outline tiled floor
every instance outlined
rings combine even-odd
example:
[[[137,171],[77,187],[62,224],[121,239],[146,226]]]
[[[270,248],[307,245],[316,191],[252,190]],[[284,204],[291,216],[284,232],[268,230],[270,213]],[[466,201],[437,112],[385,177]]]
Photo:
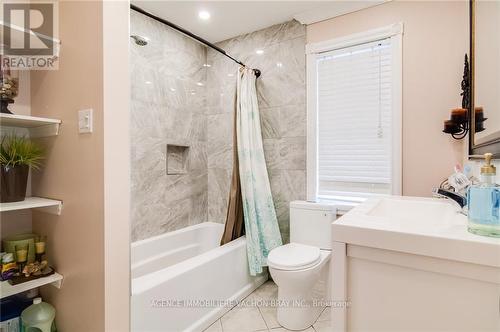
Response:
[[[265,306],[264,302],[277,299],[277,287],[272,281],[268,281],[247,297],[245,300],[250,300],[246,303],[255,303],[257,306],[246,306],[236,307],[229,311],[224,316],[209,327],[205,332],[248,332],[261,331],[284,332],[289,331],[278,324],[276,316],[276,307]],[[326,308],[313,326],[303,331],[306,332],[319,332],[330,331],[330,309]]]

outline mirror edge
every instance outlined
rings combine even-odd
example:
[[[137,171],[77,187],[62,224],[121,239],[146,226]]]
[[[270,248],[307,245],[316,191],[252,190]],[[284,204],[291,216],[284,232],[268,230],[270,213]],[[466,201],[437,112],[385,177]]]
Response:
[[[469,112],[469,140],[468,159],[483,158],[484,153],[492,153],[494,159],[500,159],[500,138],[477,145],[475,145],[474,132],[475,134],[475,114],[474,110],[475,108],[474,104],[475,100],[475,74],[474,76],[475,68],[475,8],[476,0],[469,0],[469,47],[470,69],[469,73],[470,77],[470,88],[469,95],[470,93]]]

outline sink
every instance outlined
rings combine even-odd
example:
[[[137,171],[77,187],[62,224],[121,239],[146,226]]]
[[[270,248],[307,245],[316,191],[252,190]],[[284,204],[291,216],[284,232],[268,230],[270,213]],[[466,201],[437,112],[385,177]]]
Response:
[[[436,200],[406,199],[402,197],[394,198],[380,198],[366,214],[369,217],[374,217],[378,220],[383,220],[387,222],[412,224],[412,226],[421,227],[436,227],[447,226],[451,224],[461,224],[463,221],[463,217],[459,215],[461,209],[455,203],[445,200]]]
[[[467,217],[461,213],[460,207],[450,200],[445,199],[396,196],[387,196],[368,200],[350,211],[332,224],[332,237],[333,241],[370,247],[397,251],[492,266],[500,267],[500,239],[485,237],[469,233],[467,229]]]
[[[344,309],[339,307],[332,311],[332,321],[336,322],[337,330],[356,330],[401,331],[412,325],[415,330],[439,330],[460,331],[498,330],[500,283],[500,239],[475,235],[467,231],[467,218],[457,203],[448,199],[393,196],[384,196],[367,200],[333,222],[331,227],[332,235],[332,291],[331,298],[337,303],[353,303]],[[483,304],[472,314],[464,315],[464,308],[469,307],[471,302]],[[425,322],[420,325],[421,317],[425,317]]]

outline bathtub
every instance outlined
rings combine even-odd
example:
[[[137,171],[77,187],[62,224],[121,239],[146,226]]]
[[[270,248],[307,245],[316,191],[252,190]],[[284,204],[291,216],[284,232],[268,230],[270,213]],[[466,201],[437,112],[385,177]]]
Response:
[[[206,222],[133,243],[131,247],[131,270],[132,278],[131,319],[132,331],[203,331],[240,301],[268,279],[267,272],[253,278],[249,274],[246,250],[246,240],[244,236],[220,247],[219,242],[225,226],[217,223]]]

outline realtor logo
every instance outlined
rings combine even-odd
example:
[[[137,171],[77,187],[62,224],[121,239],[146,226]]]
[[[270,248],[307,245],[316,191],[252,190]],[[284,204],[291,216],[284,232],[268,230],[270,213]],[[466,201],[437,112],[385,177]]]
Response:
[[[3,12],[2,19],[2,27],[0,56],[2,55],[2,65],[12,68],[23,69],[53,69],[54,61],[54,57],[57,57],[59,48],[59,42],[56,37],[57,29],[57,3],[48,1],[18,2],[3,2],[1,8]]]

